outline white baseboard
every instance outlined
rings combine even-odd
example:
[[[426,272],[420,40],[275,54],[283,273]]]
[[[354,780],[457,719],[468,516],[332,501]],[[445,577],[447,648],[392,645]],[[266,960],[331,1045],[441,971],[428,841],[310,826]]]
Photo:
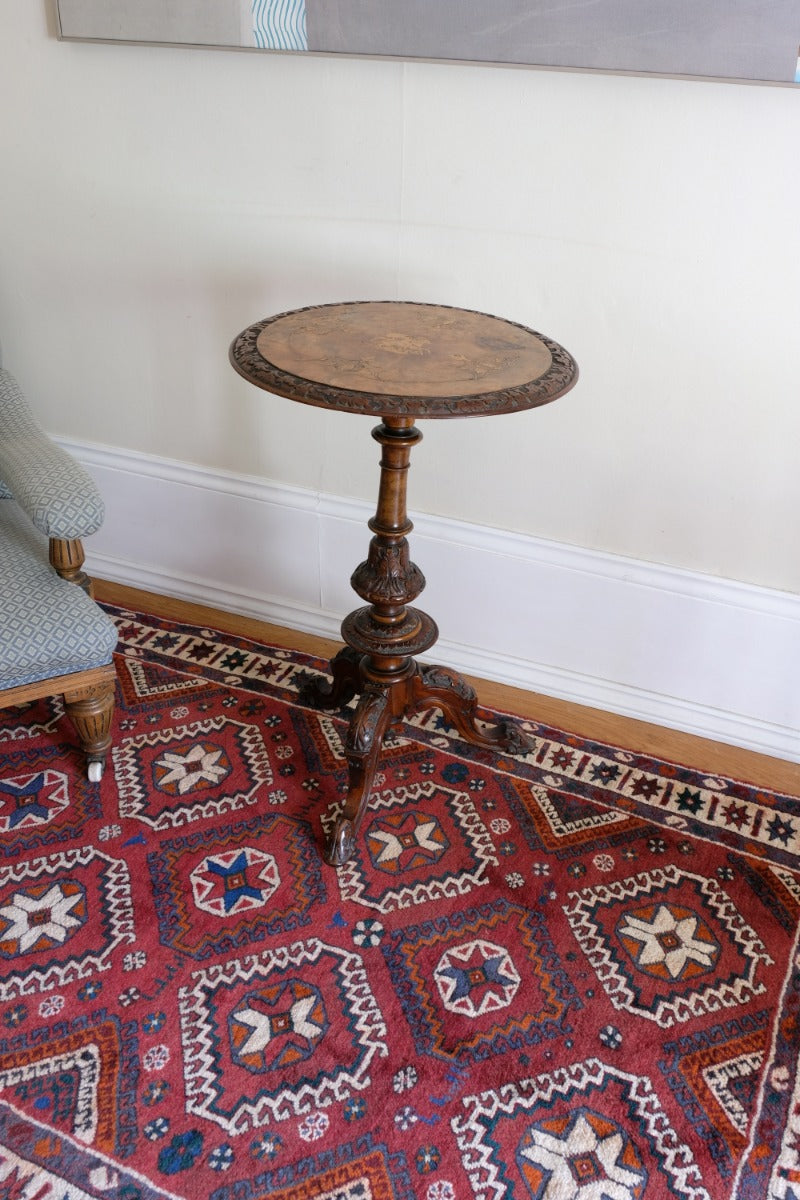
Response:
[[[411,554],[429,581],[420,605],[438,621],[442,636],[430,656],[463,672],[800,762],[800,596],[414,512]],[[87,545],[87,566],[97,576],[321,635],[338,637],[341,618],[361,602],[349,587],[350,572],[366,556],[373,505],[133,452],[59,439],[88,468],[101,487],[108,509],[105,527]]]

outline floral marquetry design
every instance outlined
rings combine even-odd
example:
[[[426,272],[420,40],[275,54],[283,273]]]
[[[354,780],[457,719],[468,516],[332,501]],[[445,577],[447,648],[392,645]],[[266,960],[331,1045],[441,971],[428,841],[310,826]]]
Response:
[[[243,331],[233,342],[229,354],[233,367],[249,381],[272,392],[307,404],[379,416],[407,414],[417,417],[449,417],[519,411],[547,403],[568,391],[577,380],[577,368],[572,356],[553,340],[511,321],[468,310],[416,303],[370,302],[309,307],[264,319]]]

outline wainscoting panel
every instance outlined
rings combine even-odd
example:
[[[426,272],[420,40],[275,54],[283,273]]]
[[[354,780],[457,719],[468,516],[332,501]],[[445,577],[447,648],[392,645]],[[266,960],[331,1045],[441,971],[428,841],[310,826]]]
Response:
[[[428,657],[475,675],[800,762],[800,596],[425,514],[413,512],[412,556],[429,581],[419,604],[437,620],[442,636]],[[342,617],[361,602],[349,586],[349,573],[366,556],[373,505],[146,455],[60,439],[87,467],[101,487],[109,511],[103,529],[86,545],[89,570],[101,577],[325,636],[337,636]]]

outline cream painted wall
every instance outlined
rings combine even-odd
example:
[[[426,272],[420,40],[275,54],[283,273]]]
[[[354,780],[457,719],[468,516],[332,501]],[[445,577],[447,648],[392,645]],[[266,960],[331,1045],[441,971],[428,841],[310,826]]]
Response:
[[[377,450],[367,437],[371,421],[305,409],[247,386],[227,365],[227,345],[244,324],[287,307],[355,298],[417,299],[477,307],[532,325],[567,345],[581,364],[581,383],[568,397],[545,409],[500,419],[426,424],[411,476],[411,508],[789,591],[800,591],[797,515],[800,510],[798,279],[800,275],[800,89],[466,66],[58,43],[43,0],[0,0],[0,219],[0,328],[7,365],[21,378],[48,429],[74,438],[252,475],[340,496],[375,497]]]

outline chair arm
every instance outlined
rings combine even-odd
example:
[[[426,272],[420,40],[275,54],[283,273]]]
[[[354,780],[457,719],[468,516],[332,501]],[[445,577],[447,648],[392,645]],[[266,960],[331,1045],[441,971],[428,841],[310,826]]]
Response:
[[[33,414],[16,380],[7,370],[0,368],[0,496],[12,496],[41,532],[51,538],[78,539],[94,533],[104,520],[104,505],[98,490],[85,468],[49,438]]]

